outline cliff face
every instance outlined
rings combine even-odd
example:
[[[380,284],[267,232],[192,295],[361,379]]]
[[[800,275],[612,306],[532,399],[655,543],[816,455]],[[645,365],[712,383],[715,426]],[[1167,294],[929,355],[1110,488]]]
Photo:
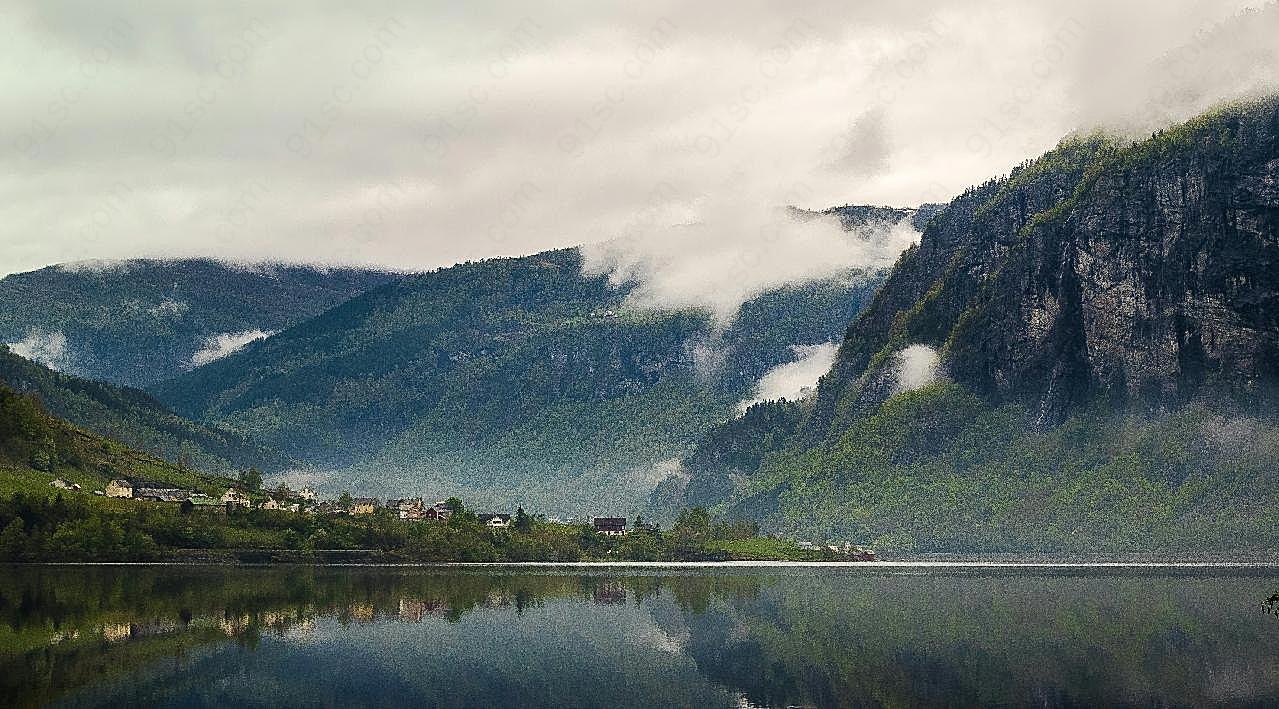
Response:
[[[891,352],[914,343],[940,348],[945,371],[952,379],[995,402],[1016,401],[1036,412],[1042,425],[1054,424],[1082,405],[1101,399],[1118,405],[1169,409],[1199,397],[1254,408],[1273,400],[1279,378],[1279,106],[1271,101],[1227,108],[1131,145],[1098,136],[1072,139],[1003,180],[988,183],[963,194],[930,222],[918,247],[905,254],[869,309],[850,327],[832,372],[824,379],[807,430],[811,438],[825,437],[883,397]]]

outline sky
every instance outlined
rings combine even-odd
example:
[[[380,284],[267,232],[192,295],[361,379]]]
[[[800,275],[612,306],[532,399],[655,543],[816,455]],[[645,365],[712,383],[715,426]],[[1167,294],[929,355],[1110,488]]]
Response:
[[[819,209],[848,203],[908,206],[944,200],[1048,149],[1070,131],[1098,126],[1139,134],[1237,95],[1274,88],[1276,11],[1239,15],[1263,3],[1242,0],[849,2],[492,2],[221,2],[12,0],[0,7],[0,275],[70,261],[148,257],[213,256],[229,260],[378,265],[407,271],[588,243],[589,269],[650,277],[655,300],[685,301],[701,279],[722,292],[748,272],[765,274],[710,303],[717,308],[761,284],[893,257],[873,248],[848,249],[835,229],[791,226],[781,205]],[[718,279],[699,275],[702,263],[720,263]],[[911,241],[887,234],[896,250]]]

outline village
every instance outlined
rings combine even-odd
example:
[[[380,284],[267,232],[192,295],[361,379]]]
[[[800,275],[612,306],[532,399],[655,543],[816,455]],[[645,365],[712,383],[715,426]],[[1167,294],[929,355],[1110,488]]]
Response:
[[[252,509],[324,516],[366,516],[385,514],[406,522],[447,522],[453,514],[462,509],[460,501],[455,499],[437,501],[428,505],[423,497],[382,499],[369,497],[352,497],[346,493],[333,500],[321,500],[313,488],[305,486],[295,492],[283,484],[273,490],[251,495],[243,489],[246,485],[228,487],[219,498],[168,483],[118,478],[110,480],[104,489],[91,491],[93,495],[144,502],[176,504],[183,513],[200,512],[227,514]],[[604,536],[623,536],[627,534],[627,519],[623,517],[591,517],[589,522],[594,531]],[[515,519],[511,513],[475,512],[479,524],[494,530],[510,529]],[[55,478],[50,485],[60,490],[81,492],[81,485]],[[576,521],[553,518],[547,521],[571,525]]]

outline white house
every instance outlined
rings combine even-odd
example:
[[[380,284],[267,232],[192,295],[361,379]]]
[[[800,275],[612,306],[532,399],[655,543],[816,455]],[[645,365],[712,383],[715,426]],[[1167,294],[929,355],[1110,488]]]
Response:
[[[229,488],[221,498],[222,502],[244,507],[247,508],[251,506],[251,500],[246,494],[234,488]]]
[[[105,489],[106,496],[110,497],[125,498],[132,498],[134,486],[130,481],[123,479],[113,479],[108,484]]]

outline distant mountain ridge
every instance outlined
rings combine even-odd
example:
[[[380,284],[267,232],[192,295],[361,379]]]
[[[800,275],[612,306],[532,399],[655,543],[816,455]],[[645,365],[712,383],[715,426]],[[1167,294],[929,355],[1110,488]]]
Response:
[[[388,272],[345,268],[322,268],[282,264],[232,265],[208,259],[166,260],[139,259],[54,266],[0,278],[0,340],[62,371],[124,385],[143,386],[166,379],[256,338],[306,320],[363,292],[399,276]]]

